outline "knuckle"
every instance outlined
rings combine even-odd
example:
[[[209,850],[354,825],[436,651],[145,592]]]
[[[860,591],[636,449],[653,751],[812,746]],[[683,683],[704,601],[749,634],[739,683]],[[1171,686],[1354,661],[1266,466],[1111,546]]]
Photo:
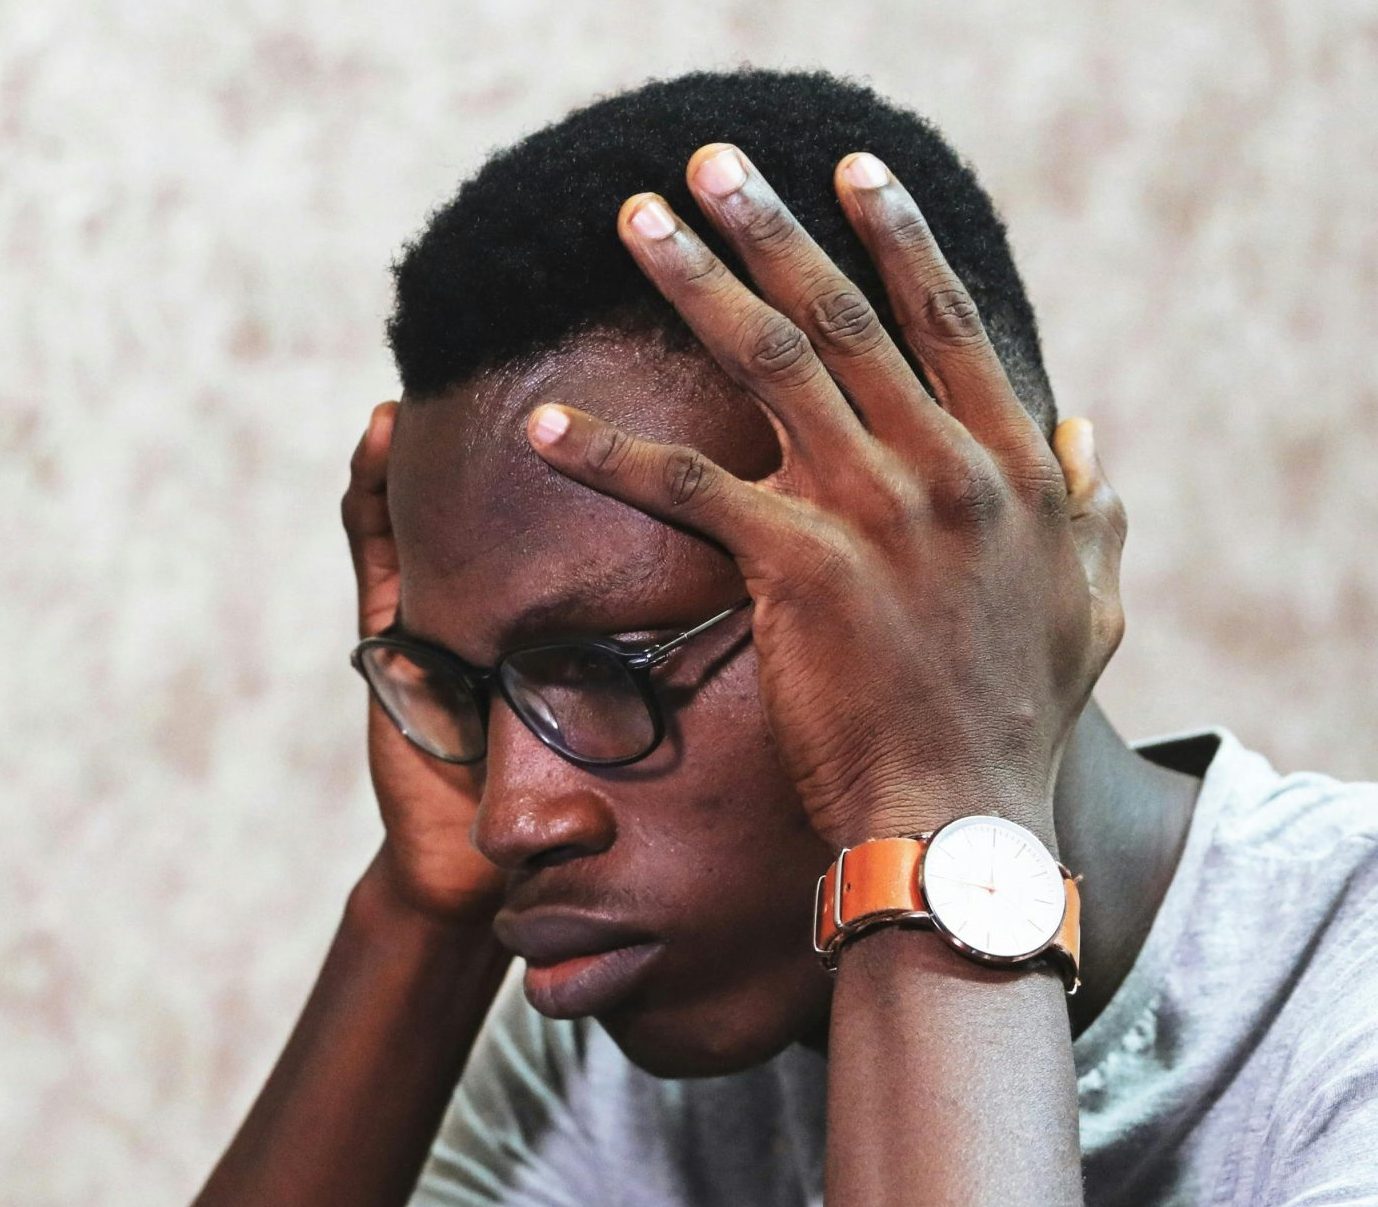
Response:
[[[371,459],[368,447],[368,433],[366,432],[355,445],[349,460],[349,470],[351,482],[362,482]]]
[[[958,284],[951,283],[933,291],[928,297],[922,311],[924,328],[930,336],[942,342],[959,346],[977,344],[986,340],[985,331],[978,311],[968,292]]]
[[[742,342],[741,362],[749,374],[765,380],[776,381],[788,379],[806,371],[811,357],[811,348],[802,330],[782,315],[773,312],[749,326]]]
[[[921,213],[916,210],[912,210],[890,227],[891,237],[900,248],[919,253],[925,262],[918,265],[921,270],[925,268],[931,269],[935,246],[931,229]]]
[[[739,229],[743,237],[755,246],[769,250],[789,242],[796,229],[794,218],[782,207],[774,205],[753,212],[743,221]]]
[[[356,492],[352,487],[344,492],[340,502],[340,514],[342,523],[347,533],[352,537],[359,523],[359,500]]]
[[[1046,524],[1053,525],[1065,524],[1067,520],[1066,491],[1064,483],[1051,479],[1036,484],[1032,494],[1033,509],[1037,518]]]
[[[1127,511],[1121,497],[1113,490],[1106,485],[1097,492],[1101,497],[1096,501],[1109,527],[1121,545],[1125,543],[1128,533],[1129,524]]]
[[[883,334],[876,312],[862,295],[854,289],[844,287],[831,289],[816,296],[809,304],[808,311],[810,321],[822,341],[840,350],[855,353],[865,351],[875,346]]]
[[[602,426],[591,435],[584,449],[584,459],[589,468],[600,474],[611,475],[619,472],[633,448],[633,440],[624,432],[612,426]]]
[[[1123,641],[1126,629],[1125,613],[1118,594],[1108,595],[1098,592],[1093,592],[1095,613],[1094,622],[1094,631],[1097,644],[1100,648],[1101,661],[1107,662]]]
[[[948,520],[980,529],[989,529],[1003,521],[1008,507],[1008,499],[1000,476],[983,465],[970,465],[961,472],[943,481],[937,493],[936,510]]]
[[[866,494],[865,511],[868,529],[879,535],[912,529],[926,518],[928,510],[927,501],[922,492],[915,489],[912,483],[905,478],[890,474],[873,480]]]
[[[1109,652],[1113,653],[1120,645],[1126,632],[1126,619],[1124,609],[1117,596],[1113,606],[1108,610],[1105,620]]]
[[[1049,522],[1058,522],[1066,519],[1068,496],[1065,476],[1058,465],[1047,466],[1039,465],[1017,480],[1019,492],[1027,498],[1034,513],[1039,519]]]
[[[684,252],[683,267],[683,278],[687,283],[699,286],[716,286],[725,281],[729,274],[722,260],[707,247],[701,244],[697,244]]]
[[[714,467],[702,453],[691,449],[679,449],[671,453],[664,464],[664,485],[670,501],[675,506],[701,505],[717,494],[719,479]]]

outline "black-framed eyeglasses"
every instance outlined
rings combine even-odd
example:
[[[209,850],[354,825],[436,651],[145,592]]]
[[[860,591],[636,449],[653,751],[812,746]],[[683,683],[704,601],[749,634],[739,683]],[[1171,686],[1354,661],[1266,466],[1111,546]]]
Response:
[[[648,645],[604,637],[585,637],[541,642],[509,651],[491,668],[475,667],[441,646],[388,632],[361,641],[350,658],[393,723],[417,747],[440,760],[460,764],[476,763],[486,755],[489,708],[494,685],[517,717],[548,747],[576,765],[595,767],[623,766],[649,756],[661,742],[665,733],[663,709],[649,673],[690,641],[751,604],[748,598],[669,639]]]

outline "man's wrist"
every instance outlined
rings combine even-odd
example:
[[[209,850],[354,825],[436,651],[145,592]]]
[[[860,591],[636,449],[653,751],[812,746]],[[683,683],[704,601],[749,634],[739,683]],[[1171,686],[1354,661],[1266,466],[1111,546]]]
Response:
[[[866,931],[847,941],[839,951],[836,967],[838,977],[864,978],[881,991],[888,985],[909,985],[914,977],[940,978],[996,988],[1019,982],[1037,974],[1055,987],[1058,998],[1066,996],[1061,974],[1053,964],[1041,961],[1012,968],[1001,968],[979,964],[957,951],[932,929],[912,926],[888,925]]]
[[[932,781],[916,781],[904,788],[887,792],[883,799],[872,798],[856,804],[839,806],[835,815],[841,819],[827,834],[836,851],[878,838],[905,837],[931,832],[958,818],[977,814],[1000,817],[1016,823],[1033,833],[1056,859],[1060,858],[1053,818],[1052,789],[1024,789],[999,786],[976,788],[935,787]]]

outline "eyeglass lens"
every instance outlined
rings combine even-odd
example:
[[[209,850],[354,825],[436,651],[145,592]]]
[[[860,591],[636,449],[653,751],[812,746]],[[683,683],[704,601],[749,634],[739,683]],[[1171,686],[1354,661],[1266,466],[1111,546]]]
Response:
[[[632,759],[650,749],[657,733],[650,708],[633,676],[612,652],[595,646],[564,644],[516,652],[502,662],[500,672],[507,697],[523,721],[552,746],[578,758],[598,762]],[[484,719],[486,704],[452,669],[426,658],[425,653],[378,645],[365,651],[362,666],[388,714],[409,738],[428,752],[449,760],[467,762],[482,757],[486,745]]]
[[[556,747],[585,760],[608,761],[630,758],[647,751],[655,739],[655,725],[647,703],[631,673],[612,652],[595,646],[553,645],[514,653],[502,662],[500,671],[507,696],[527,724]]]
[[[362,660],[367,677],[392,720],[413,742],[440,758],[459,761],[472,761],[483,756],[486,744],[482,704],[465,682],[437,661],[428,660],[423,651],[407,652],[388,646],[374,646],[365,651]]]

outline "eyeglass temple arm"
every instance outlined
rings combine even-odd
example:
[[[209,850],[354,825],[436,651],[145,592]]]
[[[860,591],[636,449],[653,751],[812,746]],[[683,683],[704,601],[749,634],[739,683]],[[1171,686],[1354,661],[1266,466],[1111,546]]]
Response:
[[[735,604],[696,626],[657,646],[642,652],[634,657],[633,664],[639,667],[649,667],[662,661],[681,646],[693,638],[747,607],[753,602],[750,597]]]

